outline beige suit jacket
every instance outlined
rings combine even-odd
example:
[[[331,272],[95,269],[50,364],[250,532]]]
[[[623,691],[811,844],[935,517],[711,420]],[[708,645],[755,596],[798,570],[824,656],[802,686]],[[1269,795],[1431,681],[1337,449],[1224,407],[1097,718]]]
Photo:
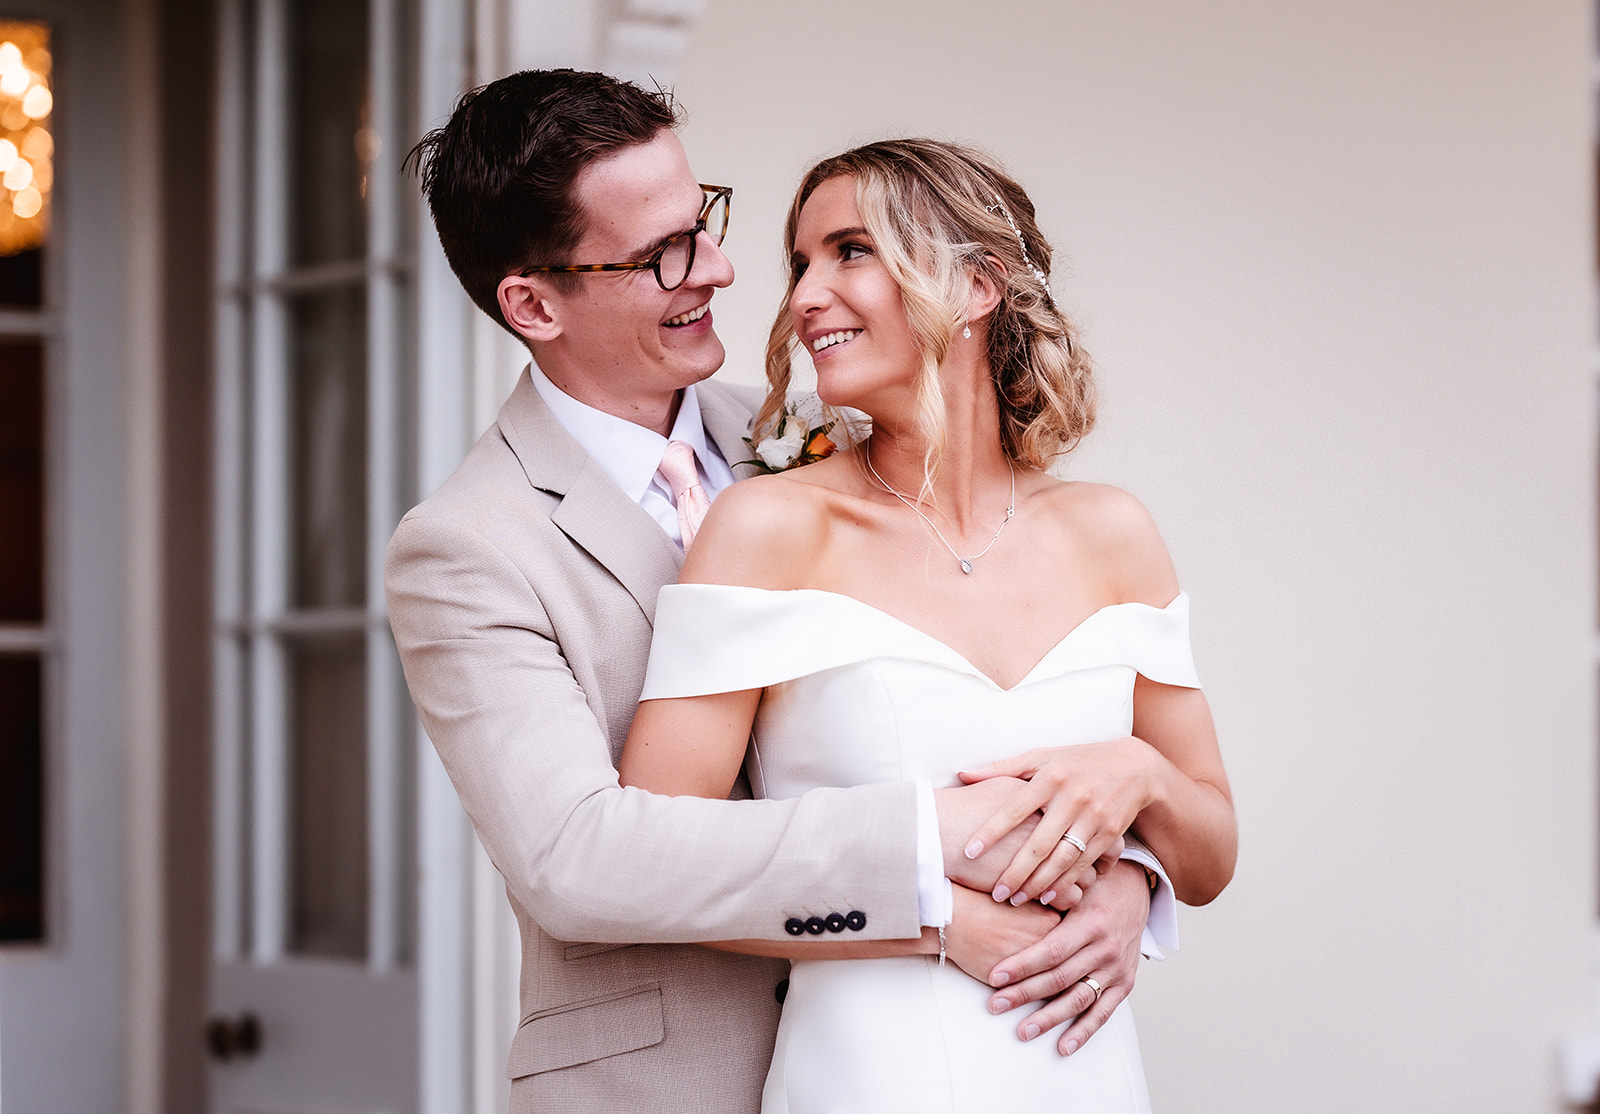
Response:
[[[915,800],[909,783],[814,792],[794,801],[720,801],[659,797],[618,785],[615,767],[642,684],[658,590],[677,576],[682,554],[649,515],[620,491],[549,413],[525,372],[497,419],[448,481],[403,519],[387,552],[386,583],[391,621],[413,700],[485,848],[502,875],[522,933],[521,1021],[509,1057],[513,1110],[755,1113],[773,1042],[785,963],[688,946],[686,941],[749,938],[789,939],[793,920],[861,912],[867,921],[853,938],[902,938],[919,933],[915,878]],[[705,427],[729,461],[744,459],[751,400],[737,390],[708,383],[698,389]]]

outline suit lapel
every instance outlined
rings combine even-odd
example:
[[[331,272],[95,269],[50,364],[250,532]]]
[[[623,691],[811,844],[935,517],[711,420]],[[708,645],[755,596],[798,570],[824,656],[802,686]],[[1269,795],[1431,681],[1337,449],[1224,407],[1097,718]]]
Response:
[[[639,505],[628,498],[554,417],[537,394],[526,371],[499,414],[498,425],[532,485],[561,498],[551,515],[552,522],[623,584],[653,624],[657,596],[662,585],[676,581],[683,557],[681,550]]]
[[[750,405],[727,387],[708,381],[697,386],[696,391],[700,406],[702,423],[708,436],[713,440],[732,469],[737,480],[757,474],[758,470],[754,465],[744,464],[754,458],[754,450],[742,440],[749,433],[753,415]]]

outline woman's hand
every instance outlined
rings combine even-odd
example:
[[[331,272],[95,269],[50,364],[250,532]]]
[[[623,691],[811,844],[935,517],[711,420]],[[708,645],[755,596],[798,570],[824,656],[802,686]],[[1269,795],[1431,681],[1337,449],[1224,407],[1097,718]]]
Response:
[[[1047,903],[1056,902],[1073,887],[1081,889],[1093,882],[1096,862],[1108,865],[1121,850],[1121,838],[1151,798],[1152,761],[1159,758],[1153,748],[1138,738],[1130,736],[1099,743],[1036,749],[959,775],[967,784],[1001,776],[1025,779],[1025,784],[977,830],[965,853],[974,858],[1037,812],[1042,813],[1033,831],[1001,875],[992,895],[995,900],[1021,904],[1035,897]]]

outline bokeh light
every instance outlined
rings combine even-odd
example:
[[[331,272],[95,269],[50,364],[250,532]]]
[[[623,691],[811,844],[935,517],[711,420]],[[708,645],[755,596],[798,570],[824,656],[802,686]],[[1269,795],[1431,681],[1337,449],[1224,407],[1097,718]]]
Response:
[[[0,21],[0,257],[42,247],[48,230],[54,147],[48,123],[54,105],[51,87],[52,59],[48,26],[37,23]]]

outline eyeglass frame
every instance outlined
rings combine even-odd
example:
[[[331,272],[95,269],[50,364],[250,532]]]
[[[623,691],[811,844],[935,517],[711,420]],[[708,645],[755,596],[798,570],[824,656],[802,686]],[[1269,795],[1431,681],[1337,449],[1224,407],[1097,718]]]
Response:
[[[715,238],[719,248],[725,238],[731,218],[731,200],[734,192],[733,187],[697,183],[702,191],[708,195],[699,217],[693,227],[666,240],[648,259],[628,262],[559,266],[540,266],[525,268],[520,273],[522,277],[537,273],[560,273],[569,274],[636,271],[648,269],[654,272],[657,283],[663,291],[677,290],[686,281],[694,266],[698,237],[701,232],[708,232],[706,220],[719,200],[725,200],[726,212],[720,235]],[[667,286],[661,274],[660,264],[666,253],[679,241],[688,237],[688,260],[683,279],[671,287]]]

